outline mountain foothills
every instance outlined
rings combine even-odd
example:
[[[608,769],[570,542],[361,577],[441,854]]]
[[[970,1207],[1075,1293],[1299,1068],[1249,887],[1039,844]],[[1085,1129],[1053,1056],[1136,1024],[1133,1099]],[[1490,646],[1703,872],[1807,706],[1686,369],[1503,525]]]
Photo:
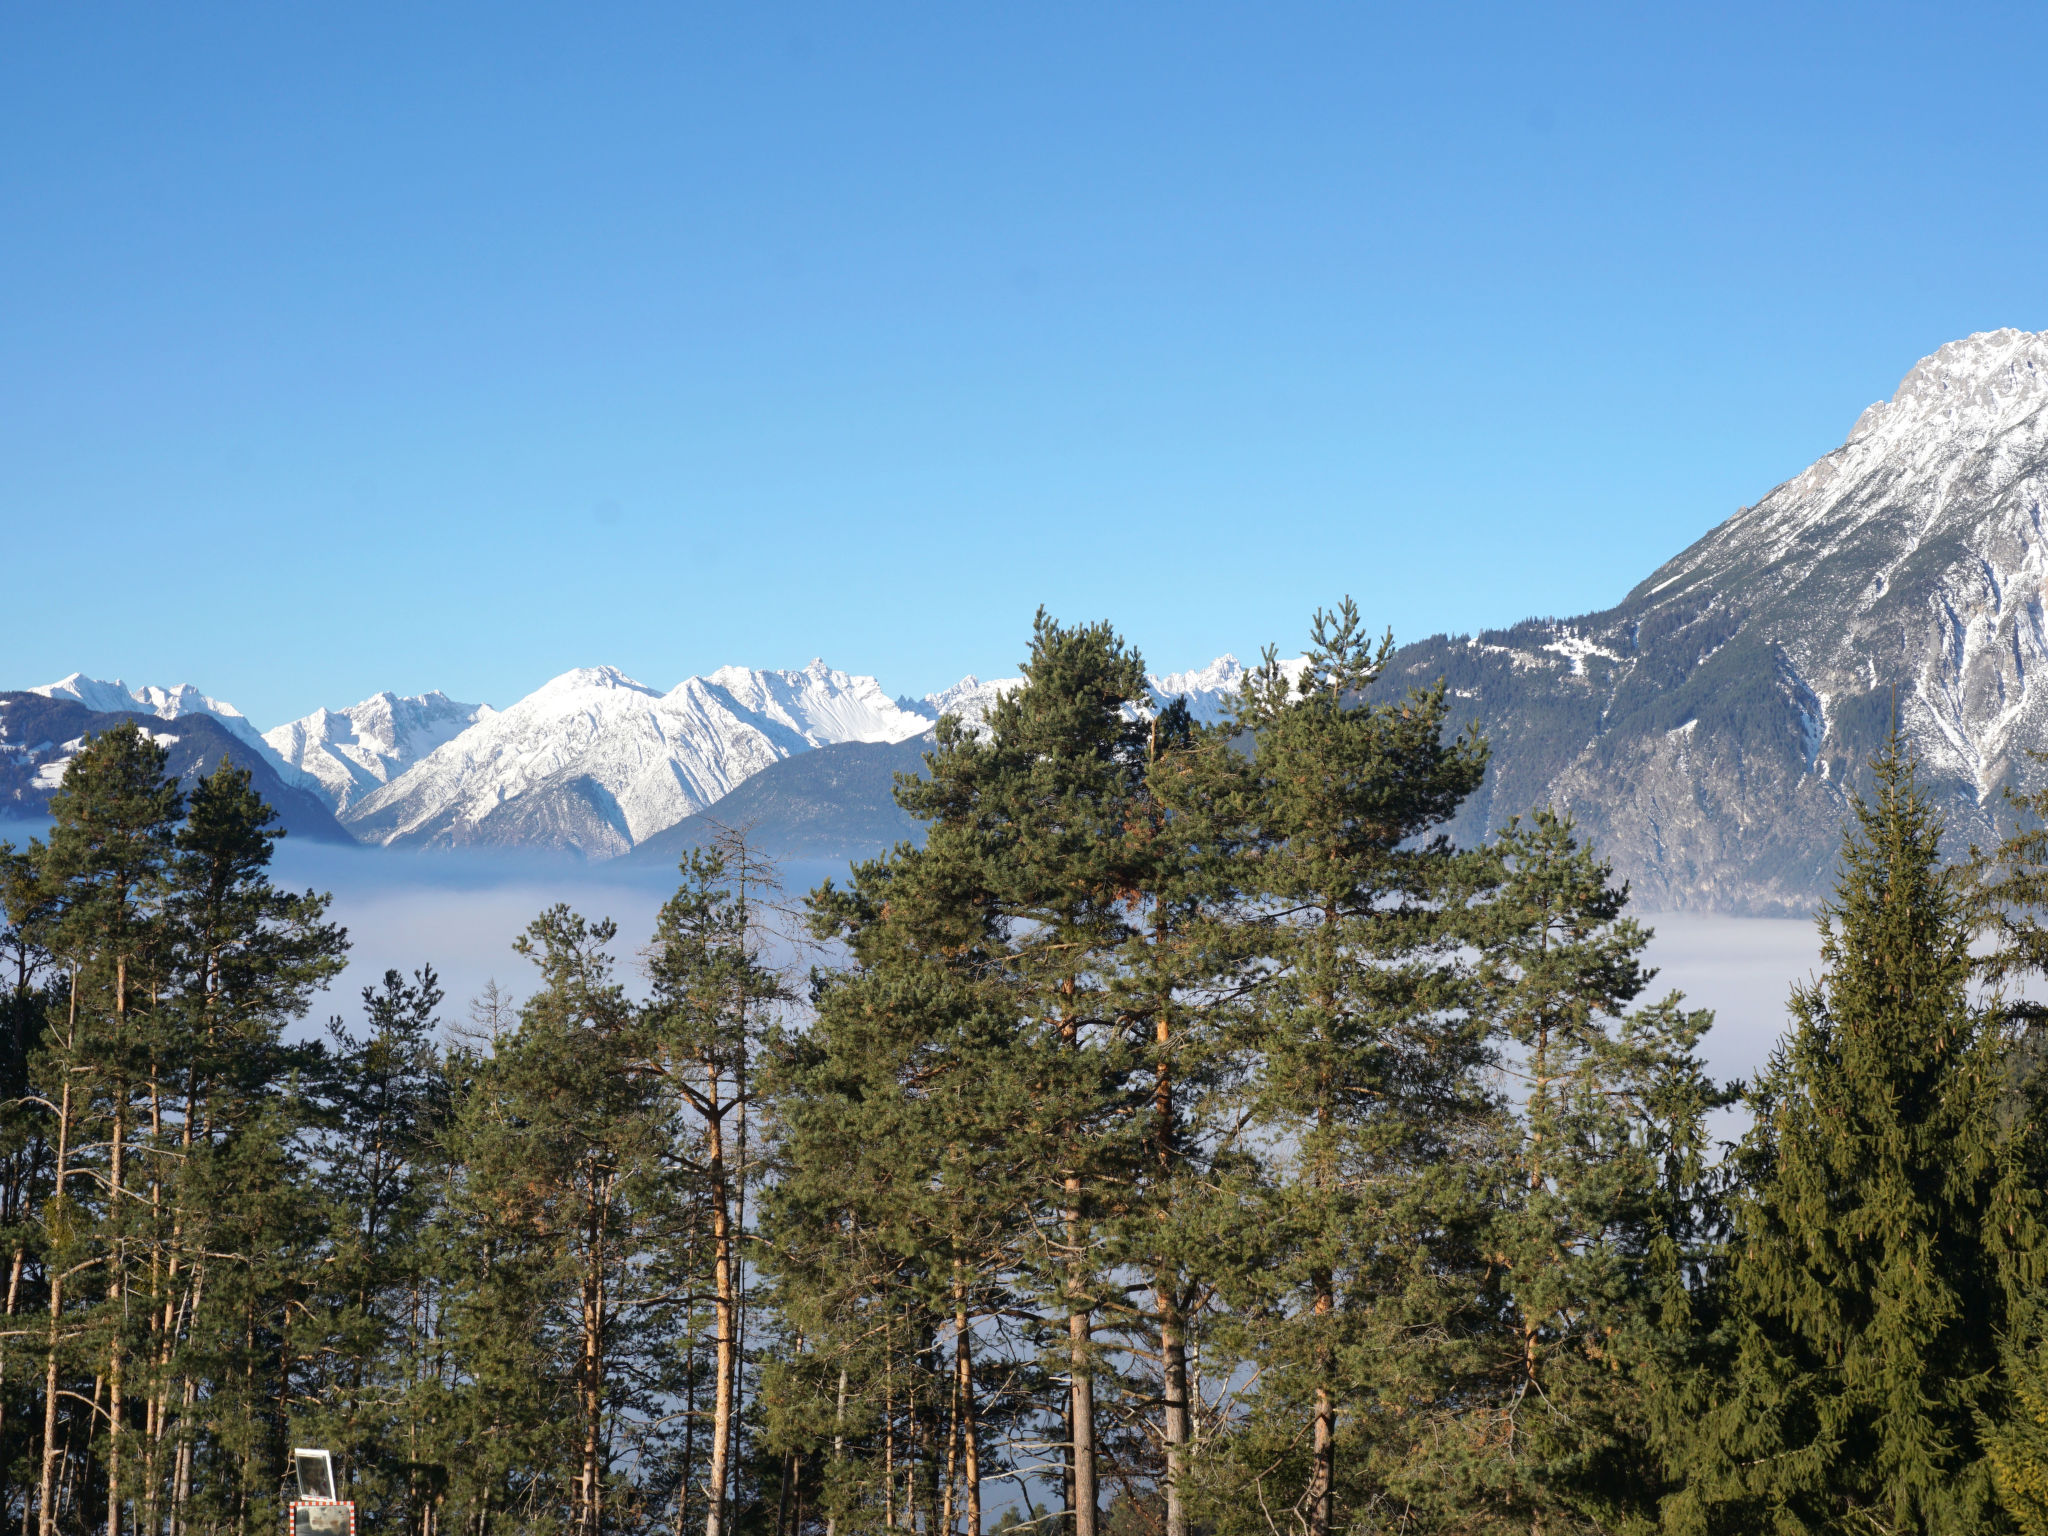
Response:
[[[1894,718],[1927,774],[1927,792],[1963,841],[1984,841],[2007,826],[2002,790],[2045,782],[2032,750],[2048,745],[2048,693],[2036,678],[2048,654],[2048,540],[2040,516],[2048,469],[2048,336],[2005,329],[1948,344],[1913,368],[1891,399],[1865,410],[1845,444],[1657,569],[1609,611],[1409,644],[1394,654],[1374,697],[1443,679],[1457,726],[1476,726],[1492,748],[1487,780],[1449,829],[1468,844],[1541,805],[1569,812],[1653,907],[1771,913],[1807,911],[1827,888],[1850,797]],[[1019,681],[966,679],[925,699],[889,698],[876,681],[818,663],[790,672],[728,667],[659,691],[606,666],[569,671],[506,709],[388,693],[258,733],[236,710],[189,687],[134,689],[79,677],[0,699],[0,769],[10,807],[39,810],[86,728],[45,723],[44,707],[64,700],[88,716],[210,722],[230,757],[283,786],[288,821],[334,835],[317,803],[354,839],[391,848],[545,847],[596,859],[702,843],[713,831],[682,824],[721,803],[777,851],[850,857],[874,854],[909,827],[890,794],[895,767],[918,771],[936,721],[949,712],[976,723]],[[1196,720],[1217,720],[1231,706],[1246,670],[1229,655],[1200,670],[1147,677],[1148,710],[1185,695]]]
[[[1784,1043],[1753,1085],[1715,1083],[1702,1065],[1710,1015],[1649,993],[1648,939],[1610,865],[1550,810],[1462,846],[1438,835],[1486,778],[1485,744],[1453,729],[1442,684],[1377,698],[1391,655],[1348,601],[1315,616],[1302,664],[1257,668],[1220,724],[1170,701],[1109,624],[1036,623],[1024,676],[973,723],[946,715],[892,798],[917,831],[791,904],[745,834],[653,833],[674,882],[629,986],[615,924],[549,903],[516,936],[522,998],[489,986],[451,1028],[423,923],[352,1022],[303,1027],[350,945],[325,896],[273,884],[274,810],[231,759],[188,781],[170,757],[189,720],[128,709],[70,754],[40,840],[0,844],[0,1240],[10,1276],[0,1346],[0,1520],[34,1536],[245,1536],[311,1526],[285,1502],[294,1446],[331,1449],[344,1526],[414,1536],[1649,1536],[2035,1536],[2048,1530],[2048,1019],[2048,791],[1989,855],[1957,859],[1896,732],[1871,764],[1842,840],[1817,973],[1793,989]],[[821,672],[726,696],[783,732],[907,729],[889,703]],[[791,747],[779,766],[863,794],[921,737]],[[567,692],[631,696],[666,725],[703,704],[580,673]],[[1749,1128],[1729,1147],[1711,1117],[1740,1100]],[[729,793],[772,812],[761,771]]]

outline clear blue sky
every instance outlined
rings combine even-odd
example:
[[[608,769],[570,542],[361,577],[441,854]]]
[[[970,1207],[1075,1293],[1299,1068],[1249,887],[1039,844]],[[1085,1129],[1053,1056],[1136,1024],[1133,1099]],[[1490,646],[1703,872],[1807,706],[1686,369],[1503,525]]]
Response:
[[[1300,639],[1307,609],[1347,592],[1404,638],[1604,606],[1669,554],[1827,449],[1927,350],[1977,328],[2048,327],[2048,12],[2039,7],[1003,6],[60,5],[0,0],[0,687],[72,671],[205,686],[265,724],[387,687],[507,702],[568,666],[609,661],[657,685],[728,662],[795,667],[816,654],[911,693],[1014,665],[1033,609],[1115,620],[1163,667]]]

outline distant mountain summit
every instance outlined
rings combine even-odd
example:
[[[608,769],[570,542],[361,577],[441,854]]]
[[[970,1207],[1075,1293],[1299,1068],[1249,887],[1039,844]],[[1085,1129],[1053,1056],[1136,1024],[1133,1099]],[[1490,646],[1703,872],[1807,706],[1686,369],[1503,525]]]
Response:
[[[455,702],[439,691],[400,697],[387,691],[342,710],[319,709],[307,716],[263,733],[262,739],[283,763],[301,772],[332,809],[341,812],[403,773],[408,767],[494,712],[488,706]]]
[[[800,671],[759,671],[731,666],[660,692],[610,667],[583,668],[563,674],[505,710],[475,722],[393,780],[344,810],[343,821],[362,840],[397,846],[542,846],[573,849],[588,857],[609,858],[715,802],[743,781],[779,760],[831,742],[898,742],[928,731],[932,721],[891,701],[872,677],[848,675],[817,661]]]
[[[75,671],[57,682],[23,690],[49,699],[75,702],[93,713],[143,714],[167,721],[202,714],[216,720],[226,732],[261,753],[265,742],[252,724],[231,705],[209,697],[187,683],[168,688],[147,685],[131,690],[124,681],[95,680]]]
[[[1445,678],[1463,719],[1475,720],[1494,745],[1493,772],[1460,829],[1467,835],[1548,800],[1572,811],[1652,907],[1695,906],[1758,912],[1803,911],[1827,890],[1849,796],[1896,716],[1950,822],[1952,846],[1989,836],[2001,813],[2001,787],[2044,780],[2028,750],[2048,748],[2048,530],[2048,335],[2003,329],[1948,344],[1912,368],[1892,397],[1865,410],[1844,444],[1656,569],[1613,610],[1464,637],[1436,637],[1398,652],[1387,688]]]

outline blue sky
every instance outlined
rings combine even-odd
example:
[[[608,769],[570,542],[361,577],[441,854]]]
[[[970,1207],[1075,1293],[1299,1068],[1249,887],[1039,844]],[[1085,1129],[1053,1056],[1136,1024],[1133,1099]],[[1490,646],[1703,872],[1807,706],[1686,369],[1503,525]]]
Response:
[[[608,661],[658,685],[729,662],[796,667],[816,654],[909,693],[1012,668],[1038,603],[1071,618],[1111,617],[1165,668],[1300,639],[1307,610],[1347,592],[1404,638],[1605,606],[1662,559],[1841,440],[1858,411],[1943,340],[1993,326],[2048,327],[2048,96],[2037,87],[2048,11],[2000,7],[728,6],[42,5],[0,0],[0,559],[7,567],[3,687],[73,671],[202,685],[266,724],[387,687],[508,702],[568,666]]]

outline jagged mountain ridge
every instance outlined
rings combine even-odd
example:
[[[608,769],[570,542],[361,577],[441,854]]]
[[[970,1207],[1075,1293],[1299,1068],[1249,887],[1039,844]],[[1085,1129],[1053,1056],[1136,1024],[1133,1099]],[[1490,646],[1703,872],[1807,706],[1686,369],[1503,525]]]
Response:
[[[899,741],[928,730],[929,721],[891,702],[872,678],[849,676],[817,661],[800,672],[758,672],[731,667],[659,692],[610,667],[583,668],[564,674],[514,705],[473,725],[344,813],[344,823],[362,840],[397,846],[553,846],[600,858],[619,856],[642,839],[715,802],[741,782],[779,759],[834,741]]]
[[[379,694],[347,709],[323,709],[259,735],[235,710],[190,688],[133,690],[76,675],[38,691],[106,711],[156,706],[165,718],[204,709],[266,757],[281,782],[324,801],[358,839],[395,847],[514,846],[568,849],[596,859],[617,856],[793,757],[827,746],[896,745],[926,736],[943,713],[976,721],[1022,679],[964,680],[922,699],[889,700],[873,678],[838,672],[818,660],[800,671],[766,671],[729,667],[662,693],[609,668],[580,669],[554,679],[504,712],[443,696]],[[806,853],[830,846],[872,852],[881,828],[900,832],[903,820],[887,796],[890,773],[823,768],[772,779],[758,794],[777,809],[767,822],[802,842]],[[1229,655],[1201,669],[1154,680],[1156,689],[1187,693],[1198,716],[1214,718],[1234,692],[1244,669]]]
[[[261,740],[288,766],[298,771],[337,813],[385,785],[423,757],[494,713],[489,706],[456,702],[438,691],[404,697],[386,691],[342,710],[316,709],[312,714],[264,732]]]
[[[2044,773],[2025,753],[2048,743],[2048,689],[2038,675],[2048,659],[2048,542],[2041,511],[2048,480],[2048,334],[2003,330],[1952,342],[1914,366],[1893,396],[1866,409],[1844,444],[1665,563],[1609,611],[1468,636],[1438,636],[1397,652],[1382,692],[1443,678],[1461,722],[1475,722],[1493,744],[1493,772],[1456,830],[1468,838],[1542,802],[1571,811],[1652,908],[1700,907],[1759,913],[1804,912],[1828,890],[1847,806],[1894,717],[1924,763],[1924,781],[1947,815],[1953,847],[1991,836],[2001,823],[2004,785],[2038,786]]]

